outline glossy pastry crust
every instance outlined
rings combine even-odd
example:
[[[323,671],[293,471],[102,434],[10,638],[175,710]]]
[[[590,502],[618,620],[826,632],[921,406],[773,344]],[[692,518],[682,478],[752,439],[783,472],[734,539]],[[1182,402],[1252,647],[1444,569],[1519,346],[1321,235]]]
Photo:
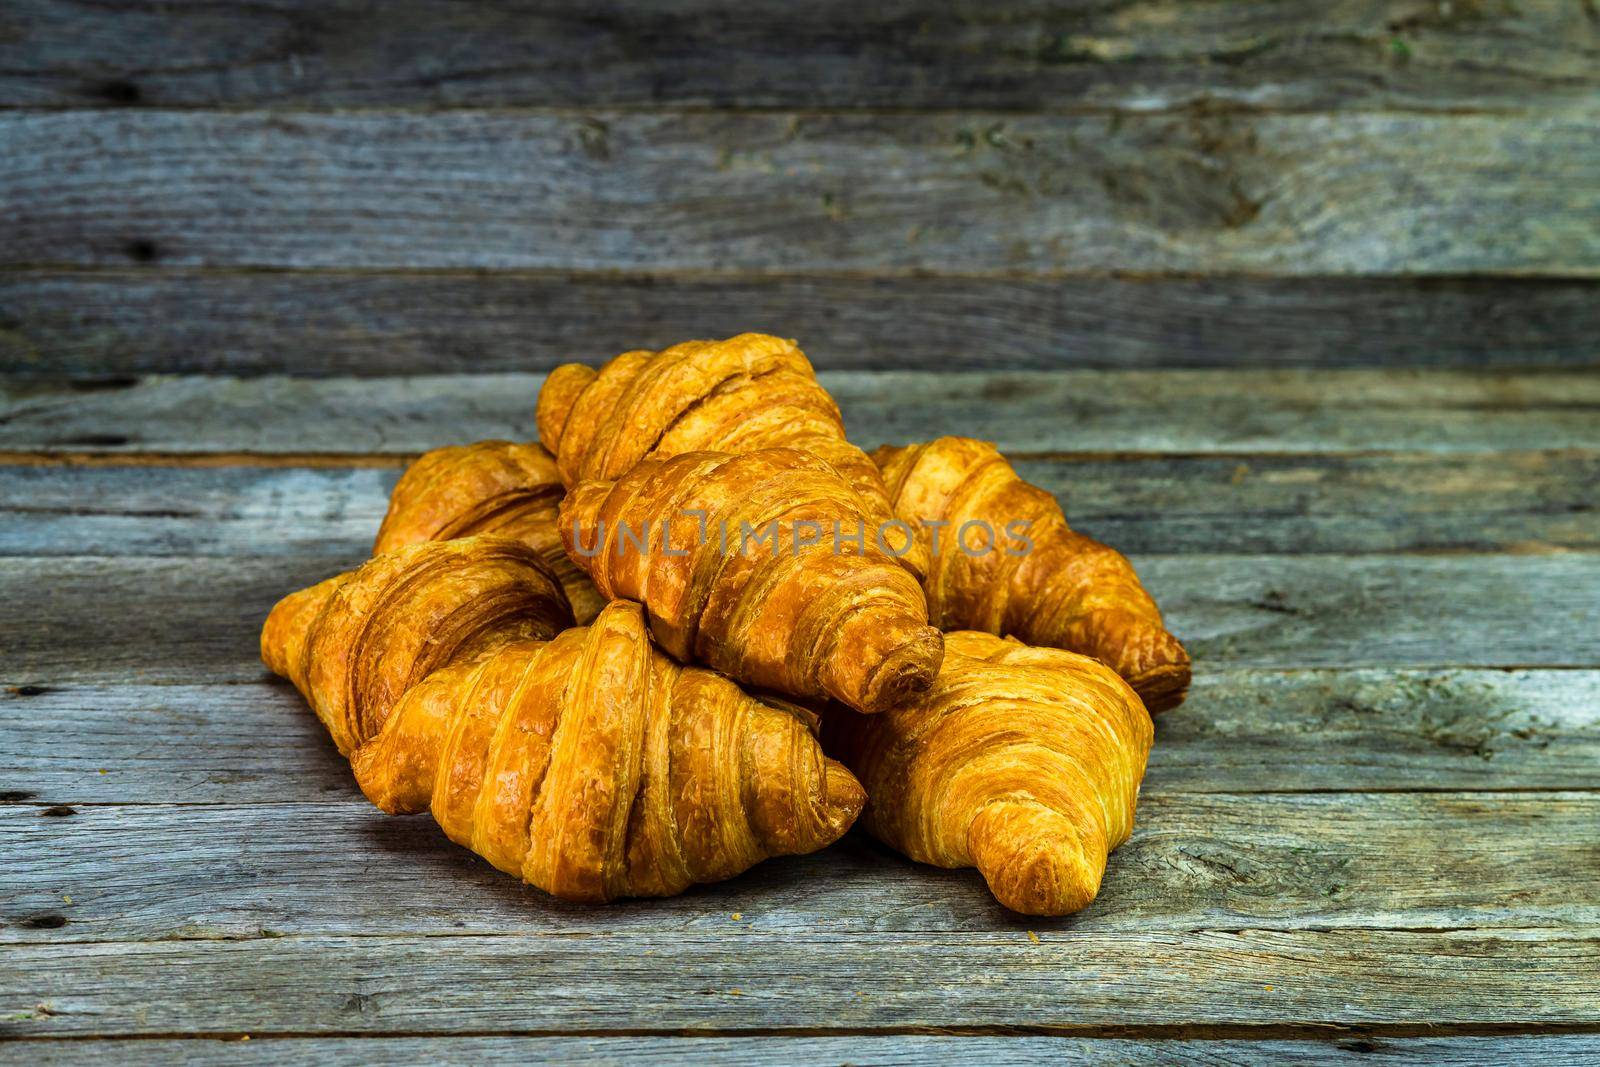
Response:
[[[748,332],[722,341],[688,341],[658,352],[632,351],[616,356],[598,370],[579,364],[566,364],[549,373],[538,400],[537,421],[542,443],[555,455],[562,477],[569,487],[583,480],[616,480],[648,456],[666,457],[692,451],[744,452],[773,447],[790,447],[808,452],[833,466],[859,495],[875,526],[894,518],[879,471],[867,455],[847,441],[838,406],[817,381],[812,366],[793,341]],[[925,552],[909,544],[900,562],[920,577],[927,570]]]
[[[605,603],[589,580],[565,553],[557,523],[558,507],[566,491],[552,456],[538,444],[492,440],[439,449],[423,454],[407,469],[395,487],[373,550],[375,556],[417,542],[481,535],[506,536],[532,547],[556,574],[580,625],[590,622]]]
[[[1053,495],[1022,480],[993,444],[964,437],[943,437],[927,443],[881,448],[874,453],[899,516],[919,530],[919,538],[931,548],[936,522],[941,539],[924,583],[931,620],[942,629],[971,629],[1014,636],[1027,644],[1062,648],[1092,656],[1106,662],[1133,686],[1153,714],[1176,707],[1185,698],[1191,675],[1190,658],[1178,639],[1165,629],[1159,610],[1124,555],[1071,529]],[[967,544],[975,550],[992,529],[996,550],[964,552],[955,541],[969,522]],[[1008,534],[1007,526],[1018,521],[1027,543]]]
[[[476,537],[408,546],[279,602],[262,633],[263,659],[300,688],[350,759],[361,788],[376,805],[393,814],[430,810],[448,836],[497,866],[561,898],[585,901],[676,894],[691,884],[731,877],[767,856],[814,851],[844,834],[865,801],[859,784],[844,767],[826,758],[800,718],[752,698],[726,679],[707,671],[679,666],[653,648],[638,604],[610,603],[589,627],[572,628],[560,587],[530,547],[500,538]]]
[[[939,632],[929,624],[919,583],[876,541],[858,496],[830,465],[805,451],[767,449],[736,455],[699,451],[641,461],[619,480],[579,482],[561,505],[561,529],[570,556],[588,571],[603,596],[640,600],[664,649],[684,661],[707,664],[743,682],[801,698],[833,698],[862,712],[876,712],[928,687],[937,671],[943,647]]]
[[[397,701],[432,672],[514,639],[549,639],[573,624],[569,605],[553,573],[532,548],[504,538],[477,537],[409,545],[374,558],[362,566],[285,597],[272,609],[260,635],[262,659],[270,669],[293,682],[329,731],[341,754],[348,755],[382,729]]]
[[[1134,691],[1108,667],[1088,657],[1056,649],[1036,648],[984,633],[961,631],[947,634],[945,663],[932,689],[918,699],[879,715],[863,716],[832,708],[823,720],[825,748],[857,773],[871,798],[862,822],[875,836],[915,860],[944,867],[977,867],[1000,903],[1017,912],[1061,916],[1088,906],[1098,892],[1109,853],[1128,838],[1153,734],[1152,721]]]

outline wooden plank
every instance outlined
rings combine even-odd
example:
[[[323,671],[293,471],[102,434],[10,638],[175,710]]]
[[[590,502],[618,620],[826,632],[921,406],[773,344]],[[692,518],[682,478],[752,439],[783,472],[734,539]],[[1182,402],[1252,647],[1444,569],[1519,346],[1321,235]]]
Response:
[[[143,685],[42,687],[13,685],[0,693],[0,802],[31,803],[48,807],[88,803],[259,803],[277,802],[291,797],[304,800],[359,799],[349,768],[299,696],[286,682],[253,685]]]
[[[1251,552],[1291,554],[1426,551],[1546,551],[1558,548],[1600,548],[1600,453],[1565,451],[1440,454],[1226,456],[1148,456],[1020,461],[1021,475],[1056,494],[1076,527],[1129,553]]]
[[[1600,936],[1580,931],[1260,931],[1101,934],[1045,930],[1035,943],[1020,925],[1007,931],[882,936],[800,931],[764,936],[740,929],[648,940],[628,931],[598,935],[338,937],[17,946],[0,948],[0,1014],[11,1036],[205,1033],[564,1032],[822,1028],[1093,1027],[1211,1024],[1451,1025],[1495,1023],[1596,1025],[1600,1014],[1593,964]]]
[[[112,559],[71,557],[55,559],[9,559],[0,561],[0,647],[5,650],[3,683],[14,685],[55,685],[73,681],[177,682],[194,681],[256,681],[268,676],[259,659],[259,627],[276,600],[339,569],[325,557],[233,560],[167,558]]]
[[[80,1063],[84,1054],[129,1067],[152,1065],[270,1063],[284,1067],[364,1067],[372,1063],[431,1063],[443,1067],[560,1062],[598,1062],[619,1067],[653,1067],[658,1064],[739,1065],[775,1059],[795,1067],[833,1067],[845,1063],[869,1063],[883,1067],[988,1064],[1004,1067],[1034,1067],[1041,1063],[1164,1063],[1188,1067],[1215,1067],[1219,1064],[1271,1067],[1344,1063],[1409,1065],[1446,1062],[1467,1067],[1502,1067],[1506,1063],[1581,1064],[1600,1058],[1600,1036],[1579,1034],[1447,1037],[1404,1037],[1357,1034],[1331,1035],[1322,1040],[1154,1039],[1025,1036],[663,1037],[276,1037],[264,1034],[247,1042],[210,1039],[101,1039],[88,1048],[71,1041],[22,1040],[8,1050],[18,1061],[48,1067]]]
[[[1600,664],[1600,571],[1590,554],[1575,553],[1538,556],[1157,556],[1136,558],[1142,578],[1201,667],[1591,666]],[[0,558],[0,648],[7,650],[0,683],[50,685],[78,682],[250,682],[265,676],[257,657],[258,626],[277,599],[332,572],[327,556],[246,558]]]
[[[957,433],[982,437],[1021,457],[1067,451],[1131,452],[1282,453],[1379,450],[1449,452],[1600,448],[1600,375],[1581,372],[1512,373],[1350,370],[1261,370],[1075,371],[998,373],[832,372],[821,376],[842,407],[852,438],[866,447]],[[541,374],[485,374],[362,379],[151,377],[75,383],[53,379],[0,378],[0,449],[49,451],[415,454],[433,447],[492,437],[519,439],[534,433],[532,414]]]
[[[116,467],[0,466],[0,555],[326,556],[338,567],[368,555],[404,460],[397,456],[387,468],[221,467],[120,466]]]
[[[1349,790],[1523,790],[1595,788],[1600,755],[1600,673],[1582,670],[1228,670],[1203,665],[1185,705],[1159,719],[1144,788],[1151,793],[1274,792]],[[356,797],[349,770],[296,693],[285,682],[257,685],[129,685],[0,689],[0,800],[37,806],[162,802],[243,804]]]
[[[1509,273],[1541,276],[1600,273],[1600,123],[1591,110],[1499,117],[1416,114],[1055,116],[1001,114],[595,113],[408,113],[16,112],[0,115],[3,264],[125,266],[131,262],[216,266],[759,271],[959,271],[965,274],[1120,271],[1316,275]]]
[[[391,2],[379,22],[357,1],[278,0],[226,6],[146,0],[12,0],[0,42],[0,104],[36,106],[313,104],[317,106],[414,105],[684,104],[853,107],[1124,107],[1142,111],[1204,103],[1278,107],[1521,108],[1530,100],[1585,100],[1596,94],[1594,25],[1580,4],[1526,0],[1515,5],[1288,2],[1179,7],[1167,0],[1093,4],[1075,0],[1027,0],[960,8],[918,0],[863,5],[834,0],[798,8],[773,0],[743,4],[735,18],[722,5],[559,2],[531,9],[507,0],[460,5],[434,0]]]
[[[533,272],[380,274],[331,271],[299,273],[176,271],[31,271],[0,274],[0,361],[19,373],[86,376],[167,373],[374,375],[539,371],[565,361],[752,329],[803,336],[809,355],[824,370],[1002,369],[1321,366],[1594,367],[1600,363],[1600,300],[1592,282],[1538,279],[957,278],[717,275],[620,277]]]
[[[389,818],[355,797],[338,803],[168,807],[0,808],[0,852],[6,856],[7,895],[0,917],[0,943],[55,944],[109,941],[366,934],[603,935],[773,938],[800,932],[881,936],[1018,927],[1084,936],[1222,929],[1373,929],[1593,928],[1600,923],[1600,879],[1591,860],[1600,844],[1600,793],[1370,793],[1142,796],[1134,837],[1112,858],[1100,897],[1072,919],[1026,919],[1003,912],[976,873],[913,865],[859,834],[820,854],[762,864],[738,878],[670,899],[581,908],[557,902],[503,874],[445,839],[428,817]]]
[[[1022,475],[1060,496],[1075,526],[1130,553],[1483,551],[1600,547],[1600,451],[1515,452],[1511,453],[1265,456],[1145,455],[1022,461]],[[327,555],[340,562],[357,559],[369,549],[403,459],[394,456],[388,468],[0,465],[0,555]]]
[[[1597,662],[1600,647],[1600,573],[1593,556],[1576,554],[1541,557],[1469,556],[1439,558],[1309,556],[1152,557],[1140,562],[1141,576],[1197,662],[1246,666],[1583,666]]]
[[[1144,788],[1158,791],[1261,790],[1355,790],[1596,788],[1600,782],[1600,674],[1586,671],[1382,670],[1260,672],[1245,670],[1216,671],[1201,664],[1188,700],[1179,710],[1160,716]]]

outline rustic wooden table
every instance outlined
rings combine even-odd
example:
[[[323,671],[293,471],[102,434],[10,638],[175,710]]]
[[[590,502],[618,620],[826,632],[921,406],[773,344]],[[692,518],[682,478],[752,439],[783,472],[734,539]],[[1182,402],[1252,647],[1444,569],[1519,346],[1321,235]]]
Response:
[[[1074,0],[712,5],[478,2],[11,0],[0,10],[0,728],[0,1061],[472,1062],[587,1057],[631,1062],[1093,1060],[1600,1060],[1600,229],[1600,23],[1591,2]],[[440,443],[528,435],[540,374],[557,362],[744,328],[798,336],[865,445],[959,432],[995,439],[1090,532],[1129,551],[1196,658],[1194,695],[1160,723],[1135,831],[1090,910],[1065,921],[1025,920],[998,910],[975,874],[916,867],[863,838],[665,902],[560,906],[445,842],[429,818],[388,819],[370,807],[299,698],[257,663],[256,627],[279,594],[361,560],[405,458]]]

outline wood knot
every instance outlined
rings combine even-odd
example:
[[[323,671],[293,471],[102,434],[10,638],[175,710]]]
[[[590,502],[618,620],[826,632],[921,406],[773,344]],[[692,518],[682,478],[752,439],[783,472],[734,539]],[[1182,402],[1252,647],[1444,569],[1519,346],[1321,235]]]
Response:
[[[101,83],[94,88],[93,95],[104,102],[122,105],[134,105],[142,102],[142,92],[138,85],[125,79],[111,79]]]

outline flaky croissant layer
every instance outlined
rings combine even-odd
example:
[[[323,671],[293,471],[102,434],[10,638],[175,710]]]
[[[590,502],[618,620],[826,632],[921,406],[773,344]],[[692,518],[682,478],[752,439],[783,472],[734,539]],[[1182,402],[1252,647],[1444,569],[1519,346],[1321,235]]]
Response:
[[[792,340],[748,332],[721,341],[690,340],[658,352],[632,351],[616,356],[598,370],[579,364],[562,365],[549,374],[538,397],[537,424],[542,443],[555,455],[563,479],[570,488],[583,480],[618,480],[647,456],[670,457],[687,452],[712,451],[736,454],[783,446],[809,453],[833,467],[860,496],[862,508],[876,527],[894,518],[879,470],[867,455],[847,440],[838,406],[818,382],[810,362]],[[928,565],[924,548],[912,543],[899,562],[920,577]]]
[[[374,556],[416,542],[482,535],[504,536],[531,546],[557,575],[579,624],[591,621],[605,603],[580,569],[566,555],[557,524],[558,507],[566,491],[552,456],[539,445],[490,440],[463,446],[439,448],[420,456],[399,479],[374,545]]]
[[[1166,628],[1157,607],[1122,554],[1071,529],[1053,495],[1024,481],[991,443],[960,437],[945,437],[921,444],[881,448],[872,455],[881,468],[898,516],[918,530],[920,539],[930,548],[931,561],[924,583],[931,619],[942,629],[969,629],[1014,636],[1027,644],[1074,650],[1106,662],[1133,686],[1153,714],[1181,704],[1191,679],[1190,656]],[[942,537],[938,552],[932,551],[934,537]]]
[[[431,811],[448,836],[508,872],[561,898],[587,901],[674,894],[694,883],[724,879],[769,856],[815,851],[844,834],[865,802],[860,785],[843,766],[828,759],[798,717],[750,697],[725,677],[679,666],[653,648],[638,604],[610,603],[589,627],[561,629],[570,619],[559,587],[530,547],[500,538],[474,537],[405,547],[280,602],[263,631],[263,657],[272,668],[294,680],[347,754],[364,793],[383,810],[395,813]]]
[[[1086,907],[1097,895],[1109,853],[1128,838],[1153,734],[1151,719],[1135,692],[1105,665],[1087,657],[1055,649],[1034,648],[984,633],[961,631],[946,635],[946,659],[934,686],[921,697],[876,716],[859,716],[837,708],[824,717],[824,747],[857,773],[871,798],[862,823],[878,838],[916,860],[945,867],[978,867],[999,902],[1018,913],[1064,915]]]
[[[274,672],[292,681],[325,725],[341,753],[348,755],[382,728],[395,704],[433,671],[520,638],[548,639],[573,624],[571,609],[551,569],[531,547],[505,538],[474,537],[409,545],[371,559],[360,567],[283,598],[272,610],[261,632],[262,659]]]
[[[804,698],[833,698],[863,712],[877,712],[931,685],[942,652],[941,634],[929,624],[919,582],[877,541],[857,495],[829,464],[797,449],[764,449],[742,454],[695,452],[641,461],[618,481],[585,481],[574,487],[561,506],[561,529],[570,556],[588,572],[603,596],[641,600],[665,649],[682,660],[707,664],[743,682]]]

